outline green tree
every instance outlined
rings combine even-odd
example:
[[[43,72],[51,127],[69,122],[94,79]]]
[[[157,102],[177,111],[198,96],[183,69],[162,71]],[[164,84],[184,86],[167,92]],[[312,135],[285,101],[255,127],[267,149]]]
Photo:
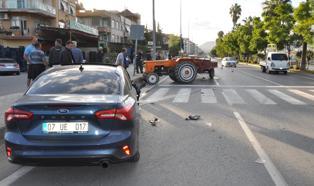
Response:
[[[171,34],[170,36],[169,34],[169,54],[172,56],[177,56],[179,54],[180,48],[180,37]]]
[[[238,20],[239,20],[240,17],[242,12],[241,6],[239,4],[235,3],[236,4],[232,5],[229,11],[229,13],[232,19],[233,25],[233,27],[234,29],[236,25]]]
[[[262,16],[264,19],[264,29],[268,32],[267,39],[269,43],[273,43],[276,44],[278,49],[282,49],[287,45],[290,43],[290,33],[293,27],[294,23],[294,19],[292,14],[293,12],[293,8],[291,4],[291,0],[267,0],[262,4],[264,5],[263,10]]]
[[[255,52],[253,53],[257,53],[260,51],[264,51],[266,48],[268,43],[266,37],[267,39],[267,34],[264,29],[264,24],[259,17],[254,17],[253,20],[253,26],[252,37],[250,43],[250,50],[253,51]]]
[[[252,53],[254,53],[250,48],[250,43],[252,39],[253,25],[253,18],[251,17],[249,17],[244,20],[244,24],[243,25],[239,25],[235,31],[234,32],[236,38],[238,43],[239,49],[238,49],[241,54],[244,55],[246,61],[248,62],[250,57]]]
[[[301,70],[305,70],[306,65],[307,51],[307,47],[308,43],[314,43],[314,34],[312,30],[311,32],[311,28],[314,24],[314,12],[313,14],[314,6],[314,1],[311,2],[308,0],[305,2],[301,2],[298,7],[294,10],[294,17],[296,21],[296,23],[294,27],[294,32],[300,35],[302,39],[303,45],[301,66]]]

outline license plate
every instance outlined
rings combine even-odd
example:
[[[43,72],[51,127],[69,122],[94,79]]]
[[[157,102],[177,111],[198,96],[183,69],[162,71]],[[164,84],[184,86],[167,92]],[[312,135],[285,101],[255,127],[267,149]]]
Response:
[[[88,122],[46,122],[48,123],[43,123],[42,128],[43,132],[46,133],[87,133],[88,131]]]

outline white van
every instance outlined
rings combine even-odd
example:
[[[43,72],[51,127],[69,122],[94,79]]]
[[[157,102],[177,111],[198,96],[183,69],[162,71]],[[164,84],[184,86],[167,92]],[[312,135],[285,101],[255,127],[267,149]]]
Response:
[[[268,52],[265,61],[261,61],[260,64],[262,72],[266,72],[270,74],[273,72],[282,72],[286,75],[290,67],[288,57],[286,53],[282,52]]]

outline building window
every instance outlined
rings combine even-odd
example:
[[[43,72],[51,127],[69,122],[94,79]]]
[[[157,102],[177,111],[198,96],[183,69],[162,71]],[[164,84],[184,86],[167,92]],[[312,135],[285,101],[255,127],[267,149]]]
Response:
[[[21,25],[21,22],[19,17],[13,17],[11,20],[11,27],[19,27],[20,29]]]
[[[17,0],[17,8],[25,8],[25,4],[24,0]]]
[[[113,19],[111,23],[111,28],[115,28],[115,21]]]

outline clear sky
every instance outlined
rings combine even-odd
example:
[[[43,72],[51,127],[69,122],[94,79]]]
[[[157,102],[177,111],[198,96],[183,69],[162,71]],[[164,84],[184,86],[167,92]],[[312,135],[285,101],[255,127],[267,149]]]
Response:
[[[237,3],[241,5],[242,9],[242,14],[240,21],[249,16],[260,16],[262,11],[262,2],[265,0],[182,0],[182,21],[183,37],[188,37],[198,44],[202,44],[208,41],[215,41],[217,34],[220,30],[227,32],[231,30],[232,26],[231,18],[229,14],[229,10],[233,3]],[[141,14],[142,24],[152,28],[152,0],[80,0],[86,9],[93,9],[120,10],[127,8],[134,12]],[[156,22],[158,22],[165,33],[180,34],[180,0],[155,0],[156,12]],[[299,5],[297,4],[303,0],[292,0],[294,6]]]

